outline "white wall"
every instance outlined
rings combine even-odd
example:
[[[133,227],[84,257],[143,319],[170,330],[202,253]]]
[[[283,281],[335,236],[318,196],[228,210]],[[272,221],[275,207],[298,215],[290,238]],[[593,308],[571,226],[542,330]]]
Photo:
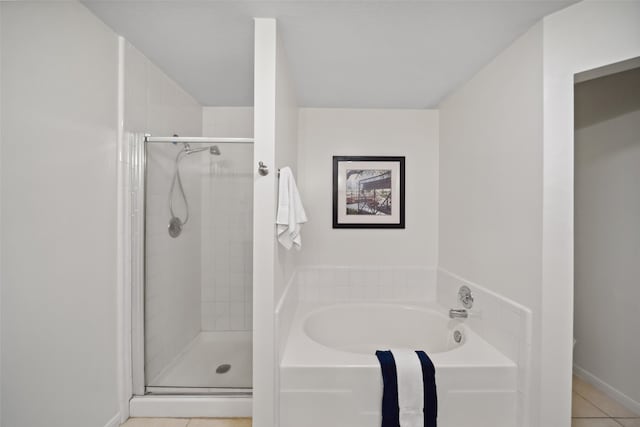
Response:
[[[214,107],[206,106],[202,108],[202,135],[212,137],[253,137],[254,133],[254,107]]]
[[[127,132],[143,132],[150,133],[155,136],[167,136],[175,134],[183,136],[198,136],[202,134],[202,107],[192,96],[185,91],[130,43],[126,43],[125,52],[125,106],[124,127]]]
[[[532,399],[532,425],[565,426],[570,424],[573,250],[573,77],[575,73],[638,56],[640,52],[640,4],[633,2],[581,2],[548,17],[513,44],[482,71],[443,103],[441,111],[441,207],[440,266],[524,304],[532,309],[534,318],[533,387],[539,397]],[[487,215],[486,207],[494,210],[493,215]],[[485,141],[484,146],[474,145],[477,141]],[[459,142],[449,149],[452,140]]]
[[[298,161],[298,107],[293,79],[289,69],[288,59],[280,36],[276,33],[275,115],[275,154],[272,172],[277,178],[279,169],[286,166],[291,168],[294,177],[297,181],[299,176]],[[274,293],[273,297],[274,345],[274,361],[279,372],[280,356],[279,352],[280,332],[276,319],[277,314],[275,308],[280,301],[286,289],[295,279],[299,253],[296,249],[287,250],[274,238]],[[280,376],[275,374],[273,387],[274,399],[275,425],[279,427],[280,421]],[[275,196],[277,199],[279,193],[278,189],[279,179],[275,179]],[[276,208],[278,203],[276,199]]]
[[[117,420],[116,396],[116,278],[116,135],[118,100],[118,37],[81,5],[69,2],[49,4],[2,4],[2,56],[3,114],[3,150],[11,162],[2,168],[3,178],[25,183],[3,189],[3,201],[15,208],[3,211],[3,217],[12,221],[3,223],[3,244],[12,246],[12,253],[3,258],[3,282],[10,281],[16,287],[3,287],[3,300],[14,308],[4,311],[2,342],[11,343],[10,352],[3,354],[3,385],[10,393],[2,394],[11,401],[4,402],[3,423],[10,425],[41,425],[59,420],[66,425],[104,425]],[[124,129],[128,132],[177,133],[199,135],[201,131],[201,111],[199,105],[131,46],[127,44],[125,55]],[[190,316],[196,317],[195,331],[199,330],[199,316],[193,314],[193,307],[199,307],[199,283],[195,283],[195,304],[190,304],[174,330]],[[15,227],[23,221],[36,240],[30,241]],[[38,407],[39,411],[24,409],[27,402]],[[32,259],[39,268],[24,263]],[[5,234],[7,227],[17,231]]]
[[[117,421],[116,328],[116,214],[117,36],[79,3],[13,3],[1,2],[1,7],[2,177],[1,271],[2,279],[2,426],[25,427],[55,425],[72,427],[101,426]]]
[[[524,304],[530,305],[539,299],[541,232],[541,194],[542,160],[541,145],[542,69],[541,65],[542,47],[541,25],[537,25],[496,58],[470,81],[457,90],[441,104],[440,197],[440,266],[461,276],[482,284],[507,297]]]
[[[202,315],[202,330],[208,331],[233,330],[252,330],[252,303],[253,197],[253,144],[218,144],[222,156],[207,156],[202,159],[207,172],[202,177],[202,281],[201,285]],[[253,137],[253,107],[203,107],[203,135],[214,137]]]
[[[149,144],[147,154],[146,243],[145,330],[145,364],[146,382],[152,385],[167,385],[152,383],[156,377],[200,331],[201,321],[200,311],[201,305],[200,275],[201,263],[201,177],[206,173],[202,161],[205,154],[186,157],[181,161],[181,174],[189,205],[190,218],[181,235],[175,239],[169,236],[167,229],[169,219],[168,196],[174,169],[175,156],[183,146],[161,144]],[[124,68],[125,77],[124,120],[125,132],[149,133],[158,136],[166,136],[176,134],[183,136],[200,136],[202,131],[202,112],[199,103],[181,88],[128,42],[125,47]],[[175,211],[183,220],[185,213],[184,206],[176,187],[174,198]]]
[[[544,18],[544,128],[543,159],[544,163],[543,196],[542,354],[541,363],[545,368],[541,373],[541,426],[569,426],[572,349],[573,287],[573,149],[573,81],[575,73],[640,56],[640,2],[593,2],[580,3]]]
[[[640,194],[637,190],[640,177],[640,67],[632,70],[580,83],[575,86],[575,230],[574,335],[577,339],[574,355],[574,364],[632,400],[640,409],[640,371],[636,367],[640,354],[640,341],[628,338],[635,336],[640,328],[640,318],[637,313],[640,290],[637,280],[640,275],[639,253],[640,249]]]
[[[535,362],[539,357],[541,276],[542,216],[542,25],[538,24],[521,37],[464,85],[447,98],[440,106],[440,221],[439,266],[446,270],[532,309],[534,322],[533,339],[533,390],[537,387],[535,379],[539,377],[540,366]],[[537,407],[534,399],[532,406],[535,412]],[[534,417],[531,425],[537,425]]]
[[[275,162],[272,171],[276,176],[279,168],[286,166],[290,167],[297,181],[301,175],[298,166],[298,108],[293,79],[290,72],[287,57],[280,37],[278,35],[276,48],[275,125]],[[299,253],[295,249],[287,250],[276,241],[274,241],[275,249],[275,281],[274,304],[278,303],[287,284],[291,281],[297,265]],[[276,178],[276,187],[279,182]]]
[[[255,22],[255,71],[254,75],[255,109],[254,181],[253,262],[254,339],[253,370],[254,374],[253,407],[253,425],[257,427],[269,427],[277,424],[277,360],[275,320],[275,305],[286,283],[294,274],[296,262],[292,254],[283,253],[277,243],[275,229],[278,177],[277,168],[288,165],[296,172],[297,105],[284,49],[278,35],[276,19],[258,18]],[[270,173],[266,176],[258,175],[256,165],[259,160],[269,167]]]
[[[374,266],[412,266],[433,267],[437,265],[438,211],[438,112],[434,110],[335,109],[302,108],[299,114],[299,165],[298,182],[309,221],[302,229],[303,245],[299,261],[301,265]],[[332,159],[333,155],[361,155],[406,156],[406,229],[332,229]]]
[[[2,103],[0,100],[0,271],[2,270],[2,226],[2,199],[3,201],[2,194],[2,139],[2,122],[3,118],[2,111]],[[2,317],[3,319],[2,310],[2,297],[3,277],[0,272],[0,384],[2,384],[3,379],[2,374],[2,324],[3,326]],[[3,61],[3,55],[1,55],[2,47],[3,34],[0,28],[0,99],[1,101],[3,93],[2,86],[2,77],[3,69],[2,65]],[[2,423],[2,407],[3,403],[2,394],[2,388],[0,385],[0,426]],[[2,7],[0,7],[0,24],[2,21]]]
[[[275,159],[275,110],[276,54],[277,36],[275,19],[260,18],[255,20],[254,98],[255,117],[254,126],[254,159],[253,274],[253,422],[254,427],[269,427],[276,424],[275,371],[276,364],[275,349],[274,289],[275,285],[275,243],[276,179],[273,170]],[[270,169],[271,173],[265,177],[258,174],[255,165],[258,161],[264,162]]]

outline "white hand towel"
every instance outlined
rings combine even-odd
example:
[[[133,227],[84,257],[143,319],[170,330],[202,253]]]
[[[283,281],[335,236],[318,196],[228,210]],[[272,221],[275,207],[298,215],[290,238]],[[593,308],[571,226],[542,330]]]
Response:
[[[391,349],[396,366],[397,374],[398,393],[399,415],[400,427],[424,427],[424,396],[422,367],[420,361],[415,352],[407,349]]]
[[[278,241],[288,250],[295,245],[297,249],[300,249],[302,244],[300,234],[301,224],[307,222],[306,214],[301,202],[297,187],[291,169],[287,167],[280,168],[278,203],[277,220],[276,218]]]

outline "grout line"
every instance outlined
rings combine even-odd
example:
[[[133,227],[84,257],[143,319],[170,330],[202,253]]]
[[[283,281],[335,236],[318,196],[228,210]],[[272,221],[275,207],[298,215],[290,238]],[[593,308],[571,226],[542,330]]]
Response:
[[[618,418],[629,418],[634,419],[634,417],[614,417],[616,416],[610,414],[604,409],[599,406],[594,402],[585,396],[582,395],[578,392],[575,393],[577,394],[583,398],[588,402],[590,403],[599,410],[607,415],[608,417],[613,419]],[[616,403],[620,404],[607,396],[604,396],[607,398],[611,400],[615,403]]]
[[[626,409],[631,412],[636,412],[631,410],[627,407],[615,399],[614,399],[602,391],[586,381],[578,377],[574,373],[573,377],[579,379],[587,384],[587,386],[595,392],[601,395],[604,399],[608,400],[614,404],[622,407]],[[614,418],[627,419],[625,418],[634,419],[640,419],[640,414],[637,414],[637,416],[631,417],[617,417],[614,415],[610,415],[605,409],[601,408],[594,402],[587,397],[583,395],[572,386],[572,391],[586,400],[598,409],[609,416],[611,418],[616,419]]]
[[[606,417],[579,417],[581,416],[575,417],[571,417],[574,418],[601,418],[599,419],[608,418],[613,418],[613,416],[612,416],[585,397],[576,392],[577,395],[581,397],[599,411],[603,413]]]
[[[624,427],[624,425],[622,424],[616,419],[612,417],[574,417],[570,418],[573,420],[582,419],[588,419],[607,420],[611,420],[621,427]],[[636,419],[634,418],[629,418],[632,419]]]
[[[624,427],[624,425],[620,423],[617,419],[610,415],[608,412],[601,408],[594,402],[587,397],[583,395],[572,386],[572,392],[581,397],[586,401],[593,405],[596,408],[606,415],[608,417],[572,417],[572,421],[574,419],[597,418],[595,419],[608,419],[613,420],[613,422],[622,427]],[[620,418],[625,418],[623,417],[617,417]],[[589,386],[593,388],[590,384]]]
[[[587,397],[583,395],[572,387],[572,392],[576,393],[576,394],[584,399],[595,407],[602,412],[607,415],[608,418],[613,418],[613,416],[611,415],[605,410],[597,405],[597,404]],[[589,384],[590,387],[597,391],[599,391],[594,387]],[[610,399],[607,395],[606,397]]]

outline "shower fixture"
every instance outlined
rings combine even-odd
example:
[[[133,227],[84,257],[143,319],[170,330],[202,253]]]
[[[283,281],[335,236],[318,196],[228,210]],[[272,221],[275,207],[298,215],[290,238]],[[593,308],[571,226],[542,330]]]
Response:
[[[180,171],[180,163],[183,158],[192,154],[203,152],[208,150],[211,155],[221,155],[221,151],[217,145],[208,146],[192,149],[188,143],[183,142],[184,147],[176,154],[174,174],[169,193],[169,208],[171,216],[168,227],[168,232],[171,237],[174,238],[178,237],[181,233],[184,226],[188,222],[189,216],[189,207],[188,202],[181,178]],[[173,206],[173,197],[176,184],[177,183],[179,193],[184,202],[185,208],[185,216],[183,220],[174,213]]]

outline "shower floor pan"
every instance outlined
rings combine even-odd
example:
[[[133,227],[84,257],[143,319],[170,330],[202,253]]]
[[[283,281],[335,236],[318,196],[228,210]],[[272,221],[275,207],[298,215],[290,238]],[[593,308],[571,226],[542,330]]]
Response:
[[[252,331],[224,331],[222,332],[200,332],[180,354],[147,385],[146,389],[147,393],[158,394],[211,393],[250,392],[252,385]]]
[[[195,337],[176,358],[148,384],[145,396],[135,396],[130,403],[131,416],[144,417],[237,417],[251,416],[252,373],[252,331],[225,331],[223,332],[202,332]]]

